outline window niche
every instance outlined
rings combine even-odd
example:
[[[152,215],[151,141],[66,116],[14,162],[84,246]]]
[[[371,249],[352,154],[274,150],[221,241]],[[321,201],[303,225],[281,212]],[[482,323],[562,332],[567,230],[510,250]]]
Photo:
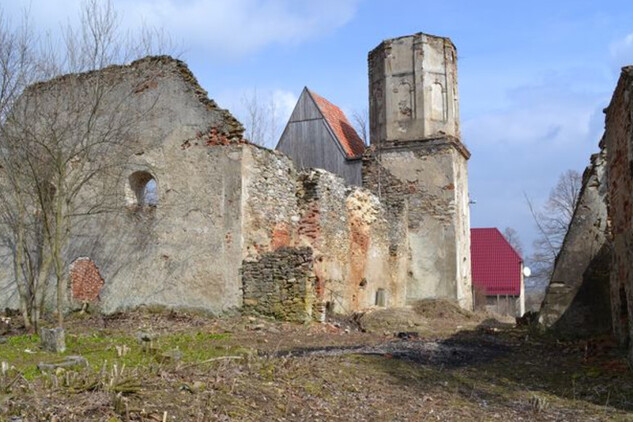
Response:
[[[375,297],[375,305],[379,307],[386,307],[387,305],[387,300],[386,293],[385,289],[381,288],[380,288],[376,290]]]
[[[126,187],[126,201],[129,206],[141,208],[155,208],[158,204],[159,199],[157,182],[153,175],[146,171],[138,171],[131,174],[128,178],[128,183]]]

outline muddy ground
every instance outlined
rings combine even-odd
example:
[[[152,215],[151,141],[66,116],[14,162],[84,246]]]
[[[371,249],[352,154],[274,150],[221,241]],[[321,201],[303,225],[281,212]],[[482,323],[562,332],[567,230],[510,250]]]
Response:
[[[60,356],[40,350],[38,337],[24,333],[15,318],[0,344],[0,421],[369,421],[498,420],[526,421],[633,420],[633,378],[622,350],[607,337],[587,340],[562,341],[490,315],[468,313],[446,303],[430,302],[395,311],[377,311],[354,317],[304,325],[285,323],[258,316],[212,318],[193,314],[144,310],[110,317],[81,314],[71,315],[66,324],[68,350]],[[40,371],[38,363],[58,363],[71,355],[81,355],[89,365]]]

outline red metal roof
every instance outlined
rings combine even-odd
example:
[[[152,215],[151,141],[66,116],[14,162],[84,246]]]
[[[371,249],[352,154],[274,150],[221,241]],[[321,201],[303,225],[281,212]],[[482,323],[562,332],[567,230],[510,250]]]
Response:
[[[522,259],[497,228],[472,228],[471,233],[471,252],[472,282],[474,287],[481,287],[485,289],[487,295],[520,295],[521,266]]]
[[[365,145],[341,109],[324,98],[310,90],[308,91],[314,100],[334,134],[345,151],[347,158],[356,158],[362,155],[365,149]]]

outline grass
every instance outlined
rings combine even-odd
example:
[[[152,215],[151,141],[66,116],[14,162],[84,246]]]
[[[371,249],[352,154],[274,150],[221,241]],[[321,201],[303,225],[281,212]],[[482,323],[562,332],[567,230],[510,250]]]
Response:
[[[222,346],[221,341],[231,338],[229,334],[211,334],[207,333],[175,334],[160,337],[149,346],[145,347],[133,336],[120,334],[116,335],[109,335],[98,331],[91,334],[67,335],[66,340],[67,351],[60,354],[54,354],[43,351],[39,348],[39,336],[30,334],[9,337],[6,343],[0,345],[0,360],[6,361],[24,374],[30,374],[28,379],[32,379],[33,368],[38,362],[51,363],[63,360],[63,356],[80,355],[87,359],[90,365],[98,369],[104,361],[117,361],[128,366],[146,365],[155,358],[156,354],[176,349],[182,351],[182,362],[194,362],[224,355],[238,353],[244,354],[247,350],[243,348]]]
[[[337,331],[325,325],[295,325],[260,319],[238,318],[222,320],[203,317],[179,318],[153,313],[148,315],[133,315],[101,324],[89,319],[71,324],[67,329],[67,350],[62,356],[39,351],[37,335],[12,335],[0,347],[0,359],[15,367],[0,378],[0,422],[19,415],[27,420],[92,421],[163,420],[211,421],[216,420],[272,421],[317,420],[347,421],[464,420],[633,420],[633,379],[619,350],[610,347],[592,356],[587,353],[590,348],[583,342],[559,342],[548,337],[536,338],[525,331],[509,328],[493,331],[482,329],[446,333],[444,340],[475,348],[491,343],[503,343],[505,351],[484,361],[426,364],[395,358],[390,355],[362,355],[275,357],[274,351],[281,349],[357,344],[369,344],[392,339],[366,333]],[[90,366],[42,374],[36,368],[37,363],[57,361],[69,355],[82,355]],[[136,339],[138,330],[153,333],[156,337],[150,347]],[[162,360],[161,354],[176,350],[183,356],[178,360]]]

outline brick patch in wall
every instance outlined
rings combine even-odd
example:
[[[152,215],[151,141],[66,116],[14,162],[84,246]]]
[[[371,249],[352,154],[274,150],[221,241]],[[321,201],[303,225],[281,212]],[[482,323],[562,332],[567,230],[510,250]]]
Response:
[[[309,206],[303,217],[299,222],[298,231],[299,236],[304,236],[311,240],[315,240],[319,237],[320,233],[320,215],[319,206],[318,202],[314,201]]]
[[[83,302],[94,302],[98,301],[100,291],[104,284],[104,280],[94,262],[89,257],[80,257],[73,262],[70,267],[70,278],[72,294],[72,299]]]
[[[291,238],[290,229],[287,223],[281,222],[276,224],[273,230],[272,234],[271,249],[274,251],[279,249],[282,247],[286,247],[291,245]]]

